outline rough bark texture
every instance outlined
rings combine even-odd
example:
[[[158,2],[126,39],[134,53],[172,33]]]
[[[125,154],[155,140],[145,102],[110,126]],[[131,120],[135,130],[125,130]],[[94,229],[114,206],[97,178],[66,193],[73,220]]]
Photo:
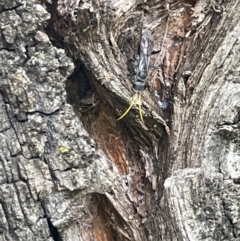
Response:
[[[153,1],[125,1],[121,0],[103,1],[81,1],[77,0],[39,1],[24,0],[14,1],[0,0],[0,25],[1,29],[0,56],[0,240],[8,241],[25,240],[99,241],[136,240],[179,240],[184,241],[221,240],[240,241],[239,207],[240,153],[240,135],[239,131],[240,111],[239,51],[240,21],[240,3],[236,1]],[[139,119],[137,106],[120,122],[115,119],[126,109],[134,93],[132,86],[132,61],[136,56],[140,38],[141,16],[144,11],[143,28],[151,30],[154,38],[154,50],[159,52],[152,56],[151,64],[159,67],[149,71],[147,88],[143,93],[143,109],[145,125]]]
[[[72,73],[74,66],[63,49],[53,47],[48,37],[42,30],[50,16],[44,7],[31,1],[14,1],[12,2],[1,2],[2,7],[0,20],[2,37],[0,54],[1,64],[1,143],[0,166],[1,173],[0,178],[1,182],[0,189],[1,235],[0,240],[52,240],[48,224],[53,231],[52,225],[58,228],[60,233],[69,224],[84,216],[86,194],[94,192],[105,192],[110,189],[115,175],[109,160],[100,150],[96,150],[95,144],[91,139],[74,113],[71,106],[66,101],[65,80]],[[65,240],[78,240],[76,239],[61,238]],[[56,232],[52,236],[57,236]]]

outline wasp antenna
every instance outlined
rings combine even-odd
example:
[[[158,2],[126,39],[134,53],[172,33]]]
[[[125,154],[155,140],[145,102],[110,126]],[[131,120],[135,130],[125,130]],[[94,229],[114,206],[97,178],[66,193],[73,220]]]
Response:
[[[141,92],[139,95],[139,112],[140,118],[143,124],[145,125],[143,118],[142,111],[141,97]]]
[[[128,108],[117,120],[117,121],[121,119],[127,115],[127,114],[130,110],[135,102],[137,97],[137,92],[133,97],[131,102]]]

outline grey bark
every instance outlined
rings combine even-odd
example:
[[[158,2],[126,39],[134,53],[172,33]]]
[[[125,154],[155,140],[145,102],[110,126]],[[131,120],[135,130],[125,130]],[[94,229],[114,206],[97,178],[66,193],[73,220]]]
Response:
[[[68,223],[81,218],[85,205],[85,195],[92,192],[104,192],[110,189],[115,175],[114,171],[110,170],[111,165],[109,160],[100,150],[96,150],[95,144],[91,139],[74,113],[72,108],[66,101],[65,80],[72,73],[74,66],[63,49],[53,47],[47,35],[41,30],[51,16],[42,5],[29,1],[13,1],[11,2],[1,2],[1,58],[1,80],[0,84],[1,94],[1,143],[0,166],[1,172],[0,199],[1,225],[0,240],[8,241],[13,240],[53,240],[48,224],[47,217],[52,225],[58,228],[60,233]]]
[[[150,1],[146,2],[127,1],[35,1],[0,1],[0,23],[1,31],[0,54],[0,115],[1,119],[0,132],[0,240],[8,241],[17,240],[85,240],[196,240],[240,240],[239,221],[239,138],[240,95],[239,74],[239,15],[240,5],[239,1],[217,2],[200,0],[193,4],[186,1]],[[155,42],[154,49],[161,51],[152,57],[151,63],[160,67],[150,71],[147,90],[143,94],[143,109],[145,125],[141,123],[136,106],[120,123],[115,120],[127,106],[133,94],[128,59],[135,58],[139,41],[140,19],[144,10],[144,29],[151,29]],[[167,109],[159,108],[169,102]]]

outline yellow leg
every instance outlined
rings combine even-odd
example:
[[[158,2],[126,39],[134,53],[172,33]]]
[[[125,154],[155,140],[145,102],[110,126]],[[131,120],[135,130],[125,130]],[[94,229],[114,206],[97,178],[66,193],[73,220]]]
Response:
[[[141,92],[139,95],[139,112],[140,118],[143,124],[145,124],[143,118],[142,114],[142,110],[141,97]]]
[[[133,105],[136,100],[138,94],[136,93],[133,98],[131,102],[131,103],[128,108],[117,120],[117,121],[121,119],[126,116],[128,112],[129,112]]]

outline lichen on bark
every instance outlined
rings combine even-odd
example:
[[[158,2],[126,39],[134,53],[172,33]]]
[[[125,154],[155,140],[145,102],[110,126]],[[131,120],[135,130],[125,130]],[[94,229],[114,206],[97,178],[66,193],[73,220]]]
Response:
[[[73,72],[74,66],[72,61],[66,54],[65,50],[54,47],[44,30],[50,15],[44,6],[32,1],[1,1],[0,24],[1,29],[0,66],[1,119],[0,120],[1,135],[0,168],[1,172],[0,183],[1,240],[54,240],[50,233],[49,222],[60,230],[80,217],[84,209],[85,194],[93,192],[104,192],[110,190],[116,175],[113,171],[110,172],[111,163],[105,155],[96,146],[73,111],[72,107],[68,104],[66,98],[65,83],[68,76]]]
[[[195,1],[127,1],[77,1],[73,0],[43,1],[2,1],[0,3],[0,25],[1,29],[0,54],[0,189],[0,240],[8,240],[193,240],[238,240],[240,235],[238,218],[239,208],[238,202],[239,168],[239,40],[239,3],[235,1],[219,2],[203,0]],[[136,106],[120,123],[115,120],[129,103],[133,94],[130,63],[136,56],[140,37],[141,17],[144,11],[143,28],[151,30],[154,38],[154,50],[159,50],[158,54],[152,56],[151,64],[158,67],[149,71],[147,88],[142,94],[145,125],[141,123]],[[168,99],[169,109],[163,109],[164,98]]]

